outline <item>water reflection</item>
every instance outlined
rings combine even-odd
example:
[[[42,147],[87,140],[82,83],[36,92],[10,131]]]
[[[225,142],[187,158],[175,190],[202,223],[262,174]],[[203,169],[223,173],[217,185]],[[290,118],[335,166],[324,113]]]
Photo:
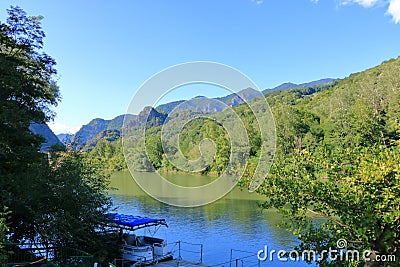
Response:
[[[257,204],[262,201],[262,197],[236,188],[229,193],[223,198],[213,203],[204,206],[193,208],[183,208],[171,206],[160,202],[146,195],[135,183],[129,173],[118,173],[112,177],[112,186],[118,189],[111,192],[113,199],[118,212],[137,215],[165,218],[170,228],[160,232],[160,237],[164,237],[170,242],[181,240],[192,243],[200,243],[204,244],[203,259],[206,263],[218,264],[229,261],[231,249],[236,250],[233,252],[235,257],[244,257],[246,253],[237,250],[246,251],[255,254],[242,264],[249,267],[257,262],[256,253],[267,245],[269,249],[279,250],[283,249],[290,251],[299,241],[290,233],[275,226],[282,222],[282,218],[274,210],[262,211]],[[280,262],[275,259],[272,263],[268,261],[261,264],[263,266],[310,266],[300,262]],[[181,181],[192,179],[213,179],[200,176],[196,177],[189,175],[176,175],[175,177]],[[199,260],[199,255],[188,252],[182,256],[194,260]],[[188,250],[197,250],[189,247]],[[197,183],[200,181],[192,182],[189,183]]]

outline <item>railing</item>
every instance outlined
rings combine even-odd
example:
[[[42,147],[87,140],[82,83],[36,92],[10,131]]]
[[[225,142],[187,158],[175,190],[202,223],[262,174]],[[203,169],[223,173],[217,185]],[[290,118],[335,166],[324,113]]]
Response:
[[[129,265],[130,266],[144,266],[144,262],[147,260],[144,258],[134,263],[131,261],[126,259],[122,259],[122,258],[120,259],[114,259],[114,263],[109,263],[109,267],[125,266]]]
[[[75,249],[67,247],[63,247],[56,250],[55,258],[51,260],[59,265],[64,266],[83,266],[81,267],[89,266],[93,266],[94,260],[92,255],[88,253],[78,249]]]
[[[230,253],[230,257],[229,261],[217,264],[212,264],[212,266],[227,267],[261,267],[261,262],[258,258],[256,253],[251,252],[242,250],[231,249]],[[203,263],[203,244],[196,244],[180,241],[174,243],[170,243],[171,246],[172,244],[174,249],[171,250],[175,256],[178,252],[178,259],[183,259],[181,258],[192,260],[191,257],[187,257],[188,255],[183,256],[184,253],[188,253],[192,255],[195,254],[199,255],[199,259],[193,262]],[[192,249],[187,248],[189,245]],[[198,247],[196,248],[192,247]]]
[[[169,245],[173,245],[174,250],[173,248],[171,251],[175,256],[176,252],[178,252],[178,259],[182,259],[184,254],[196,255],[197,254],[199,258],[198,259],[194,258],[195,263],[196,262],[201,263],[203,262],[203,244],[198,244],[190,243],[182,241],[178,241],[173,243],[169,243]],[[193,255],[188,257],[184,257],[184,258],[193,259]]]
[[[239,250],[235,249],[231,249],[230,254],[230,260],[226,262],[220,263],[213,266],[217,266],[226,267],[226,266],[233,267],[260,267],[262,262],[258,259],[257,254],[247,251]]]
[[[176,241],[178,242],[168,243],[169,251],[179,260],[185,259],[197,263],[203,263],[203,244],[197,244],[180,241]],[[229,261],[217,264],[212,264],[212,266],[219,267],[261,267],[261,262],[255,253],[236,249],[231,249],[230,253],[230,257]],[[129,262],[129,260],[117,259],[116,258],[115,263],[116,266],[123,266],[124,264]],[[141,266],[143,263],[143,261],[136,262],[137,266]]]
[[[65,247],[57,247],[47,246],[43,244],[24,244],[6,243],[2,245],[6,257],[0,261],[0,266],[34,265],[47,266],[66,266],[64,267],[73,266],[93,266],[93,255],[77,249]]]

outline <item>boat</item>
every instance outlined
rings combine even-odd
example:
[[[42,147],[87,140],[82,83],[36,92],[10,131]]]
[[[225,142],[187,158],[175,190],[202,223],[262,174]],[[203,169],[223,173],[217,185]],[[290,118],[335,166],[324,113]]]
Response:
[[[131,263],[131,266],[150,265],[162,261],[173,260],[173,253],[168,250],[168,244],[166,240],[160,238],[149,236],[136,234],[137,230],[150,227],[159,227],[163,226],[168,227],[166,223],[165,219],[157,219],[139,216],[121,214],[117,213],[109,214],[113,223],[119,228],[121,241],[121,252],[123,261]]]

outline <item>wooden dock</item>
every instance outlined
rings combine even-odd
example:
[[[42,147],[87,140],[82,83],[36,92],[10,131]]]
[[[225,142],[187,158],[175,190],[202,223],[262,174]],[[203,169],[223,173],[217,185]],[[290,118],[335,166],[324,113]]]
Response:
[[[175,259],[166,261],[163,262],[159,262],[150,266],[163,267],[217,267],[215,266],[202,263],[198,263],[185,260],[181,259]]]

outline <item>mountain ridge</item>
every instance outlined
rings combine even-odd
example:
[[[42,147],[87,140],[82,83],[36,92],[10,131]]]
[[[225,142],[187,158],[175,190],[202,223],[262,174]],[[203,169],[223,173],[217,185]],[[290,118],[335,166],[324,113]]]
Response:
[[[298,84],[288,82],[275,87],[271,89],[266,89],[260,92],[251,88],[247,88],[242,90],[236,94],[231,94],[221,97],[213,98],[209,98],[202,96],[197,96],[189,100],[179,100],[159,105],[155,107],[146,107],[137,115],[130,114],[125,119],[128,126],[137,126],[143,124],[146,116],[148,121],[155,120],[152,124],[159,124],[163,122],[169,113],[175,110],[189,110],[195,112],[201,112],[206,113],[223,111],[226,107],[234,107],[244,102],[243,99],[250,100],[263,94],[267,94],[271,92],[287,90],[297,88],[304,88],[314,86],[318,86],[332,83],[336,79],[326,78],[306,83]],[[108,120],[100,118],[93,119],[87,124],[83,125],[76,134],[72,136],[64,134],[56,135],[62,141],[68,141],[67,136],[73,142],[78,143],[80,148],[89,143],[92,145],[104,131],[112,131],[114,130],[121,131],[124,121],[125,115],[119,115],[112,119]]]

